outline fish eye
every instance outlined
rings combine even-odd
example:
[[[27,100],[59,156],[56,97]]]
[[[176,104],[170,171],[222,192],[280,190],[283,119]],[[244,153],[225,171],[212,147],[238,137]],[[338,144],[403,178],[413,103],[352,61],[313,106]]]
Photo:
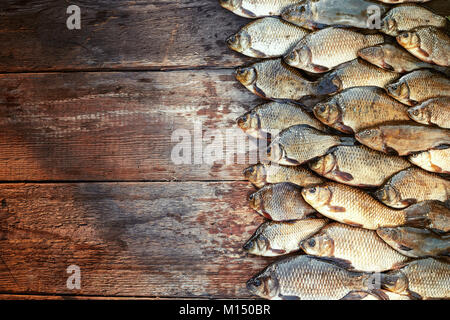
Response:
[[[415,116],[418,116],[419,115],[419,111],[417,110],[415,110],[411,113]]]
[[[405,33],[401,36],[406,39],[407,38],[409,37],[409,34],[407,33]]]
[[[261,281],[259,279],[255,279],[253,283],[256,287],[259,287],[261,285]]]
[[[313,187],[309,189],[309,193],[314,194],[316,191],[316,187]]]
[[[249,200],[253,200],[255,198],[255,194],[254,193],[249,196]]]
[[[269,154],[270,156],[272,149],[272,148],[270,145],[267,149],[267,154]]]
[[[322,105],[319,110],[321,111],[319,112],[323,112],[321,113],[325,112],[326,108],[325,105]]]
[[[310,239],[308,242],[308,243],[310,247],[314,247],[316,243],[317,242],[313,239]]]

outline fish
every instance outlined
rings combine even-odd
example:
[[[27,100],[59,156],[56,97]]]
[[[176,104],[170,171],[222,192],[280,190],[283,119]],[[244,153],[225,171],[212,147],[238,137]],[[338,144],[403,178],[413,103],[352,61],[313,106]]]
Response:
[[[355,59],[339,66],[333,71],[324,75],[323,77],[318,80],[317,91],[319,95],[328,95],[340,92],[346,89],[354,87],[373,86],[382,88],[401,77],[398,73],[382,69],[360,59]]]
[[[389,96],[383,89],[376,87],[355,87],[346,90],[333,96],[325,102],[317,104],[313,109],[314,114],[318,120],[327,125],[344,133],[353,134],[365,128],[391,121],[406,121],[410,120],[407,111],[407,107]]]
[[[431,1],[432,0],[376,0],[383,3],[392,4],[409,3],[423,3]]]
[[[382,288],[396,293],[406,295],[414,299],[439,299],[450,298],[450,264],[444,259],[427,258],[412,261],[402,268],[397,270],[391,271],[381,275],[380,282]]]
[[[279,57],[285,54],[299,41],[310,32],[303,28],[293,25],[278,18],[272,17],[265,17],[251,22],[245,26],[237,33],[227,38],[226,42],[229,48],[250,57],[259,58],[272,58]]]
[[[429,70],[416,70],[401,77],[398,81],[386,86],[386,89],[389,95],[406,105],[413,106],[432,98],[444,96],[450,96],[450,80],[443,75],[437,72]]]
[[[374,1],[360,0],[346,0],[344,7],[341,0],[316,0],[314,1],[303,1],[285,8],[281,13],[281,17],[285,20],[308,29],[313,30],[321,29],[328,26],[347,26],[361,28],[372,29],[372,24],[368,23],[370,16],[370,7],[375,5]],[[386,13],[388,6],[377,4],[380,15]]]
[[[447,205],[441,202],[434,200],[426,201],[414,204],[403,210],[410,216],[416,215],[417,216],[422,216],[426,219],[423,226],[439,234],[444,234],[450,232],[450,210]]]
[[[395,38],[398,43],[412,54],[421,60],[426,62],[435,64],[446,67],[450,66],[450,38],[444,31],[432,26],[426,27],[419,27],[412,30],[403,32]]]
[[[333,149],[327,154],[315,160],[310,161],[308,164],[311,170],[324,177],[348,185],[366,188],[381,186],[388,178],[394,174],[411,166],[411,163],[400,157],[387,155],[383,153],[373,150],[362,145],[356,146],[339,146]]]
[[[418,27],[427,26],[433,26],[437,28],[444,28],[446,25],[446,18],[438,15],[423,7],[415,4],[402,4],[391,9],[383,18],[381,22],[381,27],[380,31],[391,36],[397,36],[402,32],[411,30]]]
[[[363,48],[379,44],[384,42],[383,36],[379,34],[365,35],[352,30],[333,27],[329,27],[310,34],[306,36],[298,42],[294,49],[283,57],[284,61],[289,65],[307,71],[315,73],[321,73],[326,72],[339,65],[357,58],[357,52]]]
[[[255,138],[262,139],[269,139],[273,136],[276,136],[282,130],[297,124],[305,124],[322,131],[325,131],[325,126],[313,116],[303,110],[300,106],[291,103],[269,102],[257,106],[237,119],[237,123],[240,128],[249,135]]]
[[[408,227],[397,227],[395,228],[381,228],[376,231],[379,237],[385,241],[389,245],[403,255],[408,257],[417,258],[433,256],[450,255],[450,235],[439,235],[427,229],[423,229]]]
[[[338,259],[349,265],[348,269],[367,272],[381,272],[401,267],[406,263],[409,259],[392,248],[381,239],[374,230],[367,230],[335,222],[329,224],[322,228],[319,232],[307,239],[301,242],[300,246],[307,254],[316,256],[334,258]]]
[[[238,81],[254,94],[266,99],[275,99],[300,100],[306,96],[311,96],[316,94],[316,82],[309,81],[297,70],[284,63],[281,59],[269,59],[254,63],[247,67],[240,67],[236,69],[235,74]]]
[[[444,202],[450,199],[450,181],[445,179],[434,173],[431,173],[416,167],[411,167],[397,173],[384,183],[374,194],[376,198],[386,205],[395,208],[404,208],[412,204],[428,200],[436,200]]]
[[[396,293],[385,290],[379,290],[388,297],[388,300],[411,300],[409,296],[397,294]],[[380,300],[380,298],[372,295],[367,295],[367,296],[361,299],[362,300]]]
[[[355,138],[361,143],[372,149],[380,151],[389,154],[404,156],[417,152],[437,148],[443,148],[450,145],[450,133],[444,129],[418,124],[414,122],[407,122],[403,123],[388,123],[364,129],[355,134]]]
[[[306,239],[314,234],[327,224],[328,220],[326,219],[305,219],[286,222],[279,222],[269,221],[265,222],[259,227],[248,241],[244,244],[243,249],[251,254],[270,257],[283,255],[300,250],[300,242]]]
[[[307,255],[301,255],[282,259],[271,264],[247,281],[246,286],[251,293],[266,299],[275,300],[329,300],[352,299],[360,299],[365,297],[369,294],[375,295],[383,299],[389,299],[386,295],[377,288],[378,283],[375,276],[371,273],[366,273],[346,270],[344,266],[330,259],[319,258]]]
[[[426,221],[425,212],[418,210],[409,212],[409,214],[405,211],[392,209],[379,202],[367,193],[358,188],[345,185],[333,182],[326,182],[326,183],[314,186],[304,188],[301,192],[306,202],[324,216],[336,221],[353,226],[371,230],[375,230],[381,227],[389,227],[405,225],[415,226],[419,227],[424,225]]]
[[[235,14],[243,17],[250,18],[255,18],[269,16],[279,16],[284,8],[299,1],[297,0],[219,0],[220,5],[224,8],[229,10]]]
[[[434,149],[418,153],[412,154],[408,157],[408,160],[415,165],[427,171],[438,173],[450,174],[450,148],[445,149]]]
[[[419,123],[432,125],[436,125],[442,128],[450,129],[450,97],[439,97],[437,98],[433,98],[425,101],[419,105],[409,109],[408,113],[411,119]]]
[[[289,182],[302,187],[316,184],[324,182],[324,179],[314,174],[309,170],[301,166],[285,166],[269,163],[259,163],[249,167],[244,170],[244,177],[259,189],[268,184],[273,184],[283,182]]]
[[[275,221],[286,221],[303,219],[315,212],[315,210],[308,204],[304,200],[301,195],[302,188],[291,183],[285,182],[265,186],[249,196],[250,207],[266,218]]]
[[[387,43],[382,44],[370,47],[364,48],[358,51],[358,56],[363,59],[376,66],[383,69],[399,73],[404,73],[426,68],[430,69],[434,69],[449,76],[450,72],[447,68],[424,62],[414,56],[399,46]]]
[[[317,157],[322,156],[328,152],[330,148],[340,145],[353,145],[356,141],[351,137],[344,137],[327,134],[321,131],[306,125],[295,125],[283,130],[271,143],[267,149],[267,159],[272,162],[284,165],[300,165]]]

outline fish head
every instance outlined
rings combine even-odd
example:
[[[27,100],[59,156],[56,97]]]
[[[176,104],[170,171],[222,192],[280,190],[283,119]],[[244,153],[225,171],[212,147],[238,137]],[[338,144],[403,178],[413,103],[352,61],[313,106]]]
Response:
[[[267,155],[267,159],[275,163],[280,163],[286,157],[286,153],[283,147],[280,143],[275,140],[275,141],[271,143],[267,149],[266,153]]]
[[[401,81],[391,84],[386,87],[388,94],[390,95],[401,102],[408,101],[410,96],[410,89],[406,81]]]
[[[242,30],[237,33],[231,36],[226,39],[226,43],[230,49],[234,50],[238,52],[242,52],[250,48],[251,46],[251,38],[247,31],[243,30]]]
[[[310,168],[317,173],[321,175],[327,174],[329,173],[335,168],[336,164],[336,160],[335,156],[331,153],[311,161],[309,163]]]
[[[249,196],[249,206],[253,209],[257,211],[261,211],[262,207],[262,196],[260,192],[258,191],[253,193]]]
[[[243,248],[246,252],[257,255],[264,255],[270,248],[270,242],[266,236],[264,234],[264,229],[265,231],[264,225],[258,229],[255,233],[243,246]]]
[[[379,66],[383,65],[384,61],[385,53],[383,47],[380,45],[376,45],[378,46],[375,46],[364,48],[358,51],[358,56],[367,61],[378,66]]]
[[[242,2],[242,0],[219,0],[220,5],[225,8],[231,11],[237,10],[237,9],[241,8]]]
[[[431,113],[429,109],[425,106],[415,106],[417,107],[409,108],[407,111],[410,118],[417,122],[425,124],[429,123],[431,119]]]
[[[381,238],[385,241],[399,241],[397,240],[401,239],[401,234],[400,230],[396,228],[382,227],[383,228],[378,228],[376,231],[378,235]]]
[[[318,120],[319,120],[325,124],[331,126],[337,122],[341,117],[341,110],[336,102],[333,99],[327,102],[317,104],[313,109],[314,114]]]
[[[355,134],[355,138],[361,143],[377,150],[383,150],[384,144],[381,129],[377,128],[372,128],[368,129],[365,129]]]
[[[386,34],[393,36],[396,36],[398,33],[397,23],[394,17],[392,17],[386,16],[381,22],[381,27],[380,31],[381,31]]]
[[[313,186],[306,188],[305,188],[301,191],[302,195],[306,202],[310,204],[314,208],[322,206],[328,203],[330,200],[332,196],[332,192],[329,187],[324,185],[325,186],[316,185],[318,186]]]
[[[252,110],[239,117],[236,121],[238,126],[245,132],[250,131],[258,131],[260,128],[260,119],[257,113]]]
[[[304,45],[299,48],[294,49],[283,57],[284,61],[289,65],[298,68],[306,67],[310,62],[311,60],[311,52],[308,46]]]
[[[397,42],[406,49],[410,49],[419,48],[421,43],[420,38],[415,31],[408,31],[402,33],[396,37]]]
[[[401,202],[401,198],[399,192],[392,186],[387,184],[381,188],[376,191],[375,192],[375,197],[382,202],[388,205],[395,205]]]
[[[383,289],[386,289],[392,292],[400,294],[404,294],[408,292],[408,280],[404,273],[400,270],[395,270],[393,271],[387,272],[386,274],[382,275],[381,280],[381,285]]]
[[[283,10],[281,14],[282,19],[287,21],[298,25],[302,25],[307,22],[305,15],[307,11],[307,4],[301,3],[297,4],[295,4],[288,7]]]
[[[301,242],[300,246],[307,254],[311,255],[329,257],[333,257],[334,251],[334,243],[333,239],[329,237],[326,233],[322,232],[310,238]]]
[[[236,79],[240,82],[245,86],[249,86],[253,84],[256,81],[257,77],[257,73],[255,68],[253,67],[240,67],[236,69],[235,73]]]
[[[246,284],[247,288],[250,292],[263,298],[270,299],[276,298],[279,294],[279,282],[276,276],[275,269],[277,265],[270,265],[265,269],[261,272],[253,277],[249,280],[248,280]]]
[[[265,183],[266,179],[266,170],[263,164],[259,163],[255,165],[253,165],[245,169],[243,173],[246,179],[248,180],[256,186],[258,187],[262,187]]]

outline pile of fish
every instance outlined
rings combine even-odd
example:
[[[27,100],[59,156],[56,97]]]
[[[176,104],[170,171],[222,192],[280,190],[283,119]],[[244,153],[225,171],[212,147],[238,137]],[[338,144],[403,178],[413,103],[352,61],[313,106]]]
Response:
[[[231,49],[258,60],[247,66],[237,68],[235,76],[247,89],[268,101],[255,107],[237,119],[238,126],[253,138],[268,141],[267,157],[244,171],[244,175],[258,190],[248,197],[250,207],[267,219],[242,247],[247,253],[263,256],[288,256],[274,262],[248,281],[247,286],[251,293],[267,299],[421,299],[450,298],[450,136],[450,36],[446,33],[448,20],[413,2],[428,2],[420,0],[219,0],[222,6],[236,14],[253,20],[225,41]],[[372,19],[378,13],[379,21]]]

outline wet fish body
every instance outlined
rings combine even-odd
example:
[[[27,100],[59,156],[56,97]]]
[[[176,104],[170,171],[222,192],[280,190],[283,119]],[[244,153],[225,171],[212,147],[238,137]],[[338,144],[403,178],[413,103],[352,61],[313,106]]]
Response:
[[[450,181],[443,178],[433,173],[428,172],[416,167],[411,167],[399,172],[391,177],[386,183],[375,192],[375,196],[382,202],[387,205],[394,208],[404,208],[412,204],[428,200],[437,200],[443,202],[447,201],[450,197]]]
[[[335,148],[328,154],[316,160],[311,161],[309,165],[312,170],[320,175],[332,180],[352,186],[365,187],[374,187],[382,185],[388,178],[394,174],[411,166],[405,159],[395,156],[390,156],[385,154],[360,145],[361,146],[339,146]]]
[[[260,188],[268,184],[272,184],[284,182],[289,182],[304,187],[324,182],[324,179],[314,174],[309,170],[300,166],[285,166],[269,163],[259,163],[249,167],[244,170],[244,176],[258,188]]]
[[[294,125],[301,124],[307,124],[319,130],[325,130],[325,126],[319,121],[305,111],[300,106],[290,103],[270,102],[257,106],[242,116],[238,118],[237,122],[239,127],[252,137],[262,139],[270,138],[272,136],[276,136],[282,130]]]
[[[384,41],[383,36],[378,34],[370,35],[366,35],[347,29],[331,27],[310,34],[304,37],[295,47],[291,52],[284,56],[284,61],[291,66],[311,72],[318,73],[326,72],[339,65],[357,58],[357,53],[360,49],[382,43]]]
[[[339,223],[331,223],[321,229],[318,233],[303,241],[301,245],[302,249],[308,254],[323,257],[336,258],[348,264],[349,268],[359,271],[372,272],[381,272],[402,266],[409,259],[393,249],[380,238],[374,230],[368,230]]]
[[[386,89],[389,95],[401,102],[410,106],[413,106],[432,98],[446,96],[450,96],[450,80],[441,74],[430,70],[416,70],[401,77],[398,81],[386,86]]]
[[[380,151],[389,154],[396,154],[402,156],[439,147],[450,145],[450,134],[448,130],[414,123],[415,122],[407,122],[405,123],[383,124],[365,129],[356,133],[355,137],[358,141],[372,149]]]
[[[284,8],[297,2],[299,0],[219,0],[220,5],[227,9],[240,16],[248,18],[253,18],[269,16],[278,16]]]
[[[365,273],[349,271],[335,263],[319,258],[304,255],[286,258],[270,265],[247,282],[247,289],[254,294],[267,299],[278,300],[321,300],[358,299],[365,297],[369,294],[381,295],[385,298],[388,298],[379,291],[369,284],[375,279],[371,273]]]
[[[419,123],[431,125],[436,125],[442,128],[450,129],[450,97],[440,97],[438,98],[434,98],[426,101],[421,104],[409,109],[408,112],[410,118]]]
[[[434,256],[449,255],[450,253],[450,235],[439,235],[429,230],[407,227],[398,227],[394,228],[381,228],[377,230],[377,234],[389,245],[403,255],[414,258]]]
[[[268,59],[253,64],[247,67],[241,67],[236,70],[236,78],[251,92],[263,98],[270,99],[275,99],[300,100],[305,97],[314,95],[316,92],[316,83],[306,80],[300,72],[281,61],[281,59]]]
[[[326,134],[314,128],[303,125],[295,125],[284,130],[274,139],[268,148],[267,153],[268,159],[273,162],[284,165],[299,165],[314,158],[322,156],[327,153],[329,149],[335,146],[348,144],[352,145],[354,142],[353,138],[335,136]]]
[[[404,32],[397,36],[397,42],[412,54],[421,60],[426,62],[435,64],[446,67],[450,66],[450,38],[444,31],[432,26],[430,27],[419,27],[413,30]]]
[[[256,231],[248,241],[244,244],[243,249],[252,254],[263,256],[277,256],[287,254],[296,251],[300,249],[300,242],[306,239],[316,233],[327,224],[328,220],[326,219],[305,219],[288,222],[279,222],[269,221],[262,224]]]
[[[408,158],[409,161],[425,170],[432,172],[450,174],[450,148],[445,149],[436,149],[418,153],[410,155]]]
[[[375,87],[354,87],[346,90],[334,96],[327,101],[316,105],[313,110],[316,117],[325,124],[345,133],[353,134],[365,128],[391,121],[405,121],[410,120],[405,106],[387,95],[383,89]]]
[[[309,31],[286,22],[280,19],[272,17],[266,17],[251,22],[245,26],[237,33],[229,37],[226,42],[231,49],[250,57],[259,58],[270,58],[279,57],[285,54],[300,40],[309,33]]]
[[[275,221],[286,221],[303,219],[316,211],[313,208],[305,202],[301,195],[301,187],[290,183],[277,183],[279,184],[267,185],[256,192],[250,195],[250,207],[266,218]]]

